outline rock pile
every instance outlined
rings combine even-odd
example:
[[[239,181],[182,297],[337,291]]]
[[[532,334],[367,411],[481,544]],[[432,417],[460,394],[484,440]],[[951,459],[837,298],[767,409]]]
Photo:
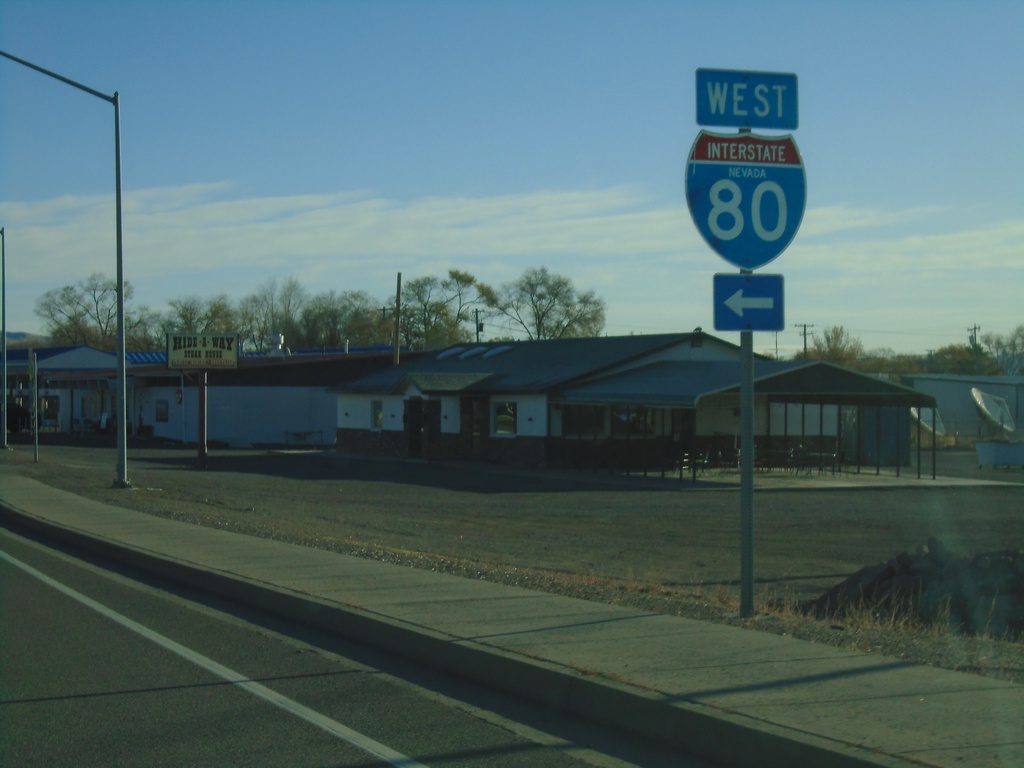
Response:
[[[937,540],[932,538],[913,555],[904,552],[885,563],[865,567],[815,600],[805,602],[800,606],[804,612],[822,618],[842,618],[856,612],[869,612],[881,621],[908,614],[927,624],[948,624],[951,628],[965,633],[1015,639],[1024,637],[1024,550],[1007,550],[976,555],[972,557],[958,557]]]

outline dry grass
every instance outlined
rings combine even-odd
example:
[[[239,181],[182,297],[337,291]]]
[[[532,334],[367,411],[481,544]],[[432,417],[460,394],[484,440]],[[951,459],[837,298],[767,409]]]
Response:
[[[908,611],[850,613],[841,619],[815,620],[794,609],[799,601],[815,598],[864,565],[884,561],[936,535],[961,553],[996,550],[1024,540],[1024,489],[1013,487],[958,490],[948,488],[856,491],[780,491],[761,494],[757,500],[756,618],[738,618],[738,502],[734,492],[700,492],[687,483],[608,484],[605,478],[528,476],[415,464],[355,461],[334,455],[223,452],[212,455],[208,472],[196,471],[194,452],[167,449],[135,450],[130,454],[130,476],[139,493],[110,489],[115,459],[113,450],[44,445],[41,464],[31,463],[31,450],[17,448],[1,459],[44,481],[91,498],[189,522],[385,561],[706,621],[715,621],[1024,683],[1024,642],[962,637],[947,626],[915,624]]]

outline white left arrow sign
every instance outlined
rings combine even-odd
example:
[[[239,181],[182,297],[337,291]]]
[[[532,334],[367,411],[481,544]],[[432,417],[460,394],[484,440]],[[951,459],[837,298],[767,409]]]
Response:
[[[724,302],[725,306],[742,318],[744,310],[761,309],[765,309],[769,310],[774,308],[774,297],[743,297],[743,289],[739,289]]]

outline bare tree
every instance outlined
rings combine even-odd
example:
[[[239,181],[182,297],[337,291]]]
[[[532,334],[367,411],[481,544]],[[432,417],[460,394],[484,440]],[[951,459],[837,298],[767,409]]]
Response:
[[[812,344],[805,354],[801,352],[796,355],[797,359],[808,359],[825,361],[850,367],[855,367],[858,361],[864,357],[865,353],[864,346],[858,338],[854,337],[842,326],[832,326],[826,328],[819,334],[814,335]]]
[[[163,326],[166,333],[176,331],[198,333],[229,333],[237,330],[236,312],[226,294],[207,299],[194,296],[168,301],[170,310],[163,319]]]
[[[144,306],[133,309],[132,313],[126,313],[125,334],[126,351],[157,351],[164,350],[166,346],[166,337],[163,327],[163,319],[161,315]]]
[[[95,273],[76,284],[50,290],[36,301],[35,313],[46,322],[48,335],[55,344],[84,344],[110,350],[116,349],[117,340],[117,281],[106,277],[101,273]],[[134,292],[127,280],[124,284],[124,299],[126,305]],[[126,307],[126,328],[130,325]]]
[[[435,348],[472,340],[474,331],[472,323],[474,309],[485,308],[496,300],[494,291],[467,272],[451,269],[446,278],[422,277],[411,281],[403,288],[402,331],[404,342],[412,347]]]
[[[240,301],[237,307],[237,324],[241,342],[246,350],[260,352],[266,349],[268,338],[271,332],[272,322],[271,316],[266,310],[265,304],[257,294],[251,294]]]
[[[506,318],[511,329],[524,331],[530,340],[598,336],[604,328],[606,304],[591,291],[578,292],[568,277],[550,273],[545,267],[527,269],[519,279],[505,285],[492,296],[490,305],[496,312]]]
[[[493,288],[486,284],[481,282],[474,276],[468,272],[452,269],[448,273],[448,277],[441,282],[441,287],[446,297],[445,301],[455,322],[460,324],[470,322],[471,315],[475,310],[487,308],[496,302],[496,294]]]
[[[379,308],[380,304],[363,291],[351,291],[339,293],[332,290],[314,296],[304,304],[300,317],[300,330],[296,341],[297,345],[313,347],[341,347],[346,340],[355,345],[371,345],[388,341],[389,330]]]
[[[261,351],[265,349],[268,337],[273,334],[283,334],[287,340],[296,335],[300,327],[300,318],[302,307],[306,299],[305,288],[293,277],[289,277],[283,286],[279,286],[277,280],[272,278],[261,285],[256,292],[247,296],[240,301],[237,308],[237,317],[238,329],[247,349]]]
[[[402,325],[401,330],[404,342],[409,346],[423,349],[440,347],[468,340],[468,332],[461,328],[449,308],[440,280],[435,277],[422,277],[409,281],[402,289]]]
[[[981,346],[974,344],[952,344],[940,348],[928,354],[925,368],[928,373],[945,373],[959,375],[997,375],[1001,372],[999,363],[986,351]]]
[[[287,279],[277,292],[276,311],[274,318],[278,327],[278,332],[284,334],[286,339],[297,337],[301,324],[301,312],[307,300],[307,292],[294,276]]]
[[[1019,325],[1015,330],[1005,336],[998,334],[986,334],[982,336],[981,341],[1001,368],[1003,375],[1014,376],[1024,374],[1024,325]]]

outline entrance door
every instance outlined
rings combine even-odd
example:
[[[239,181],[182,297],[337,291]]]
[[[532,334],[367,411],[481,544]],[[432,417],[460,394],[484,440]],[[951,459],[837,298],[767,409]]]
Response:
[[[469,423],[471,434],[471,456],[475,459],[482,458],[484,441],[489,432],[490,426],[489,422],[488,399],[473,398],[470,402],[471,412]]]
[[[412,398],[405,401],[405,425],[409,458],[422,458],[423,402],[421,398]]]

